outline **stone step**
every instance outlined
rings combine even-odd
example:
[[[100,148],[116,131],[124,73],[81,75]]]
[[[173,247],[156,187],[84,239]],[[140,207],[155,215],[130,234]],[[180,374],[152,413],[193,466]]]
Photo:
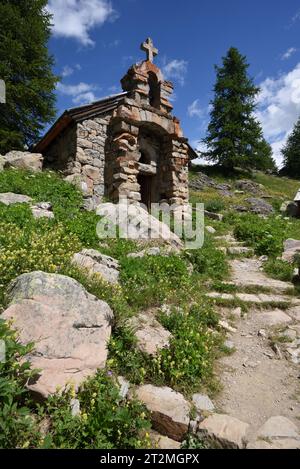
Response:
[[[238,300],[247,303],[262,304],[280,303],[284,303],[294,305],[300,305],[300,299],[292,297],[279,295],[265,294],[259,293],[261,294],[255,294],[239,293],[231,294],[215,292],[209,292],[205,296],[212,299],[218,299],[227,301],[231,301]]]

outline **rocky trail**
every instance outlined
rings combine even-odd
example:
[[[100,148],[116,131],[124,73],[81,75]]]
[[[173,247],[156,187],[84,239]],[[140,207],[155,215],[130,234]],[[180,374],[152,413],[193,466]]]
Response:
[[[221,322],[227,332],[228,339],[225,345],[232,350],[231,354],[220,359],[217,366],[222,386],[222,390],[215,401],[217,411],[228,415],[248,424],[246,438],[249,448],[299,448],[300,390],[300,301],[296,297],[288,296],[287,292],[292,289],[292,284],[268,278],[262,270],[262,261],[255,258],[240,258],[231,260],[231,283],[241,290],[249,288],[268,289],[268,293],[253,295],[243,293],[227,294],[215,293],[207,295],[223,301],[218,308],[223,320]],[[230,306],[232,297],[237,298],[241,301],[245,300],[248,306],[245,314],[240,307]],[[285,309],[281,309],[281,304],[285,304]]]

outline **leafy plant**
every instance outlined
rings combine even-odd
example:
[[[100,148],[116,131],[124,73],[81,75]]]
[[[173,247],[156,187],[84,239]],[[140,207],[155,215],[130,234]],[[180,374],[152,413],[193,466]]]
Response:
[[[30,364],[22,359],[32,349],[32,345],[24,346],[20,344],[17,334],[0,318],[0,339],[5,345],[5,359],[0,362],[0,448],[21,448],[29,446],[29,442],[33,446],[38,444],[38,438],[34,421],[30,414],[30,410],[28,406],[29,400],[29,394],[25,387],[28,380],[34,376],[35,372],[30,369]]]

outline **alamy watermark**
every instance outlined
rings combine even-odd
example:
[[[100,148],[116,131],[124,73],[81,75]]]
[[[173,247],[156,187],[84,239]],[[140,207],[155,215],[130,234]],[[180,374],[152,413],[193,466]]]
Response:
[[[4,340],[0,340],[0,363],[4,363],[6,358],[6,346]]]
[[[0,79],[0,104],[5,104],[6,102],[6,88],[5,81]]]
[[[123,239],[129,239],[136,240],[140,239],[149,240],[153,240],[158,239],[167,241],[174,245],[178,244],[178,237],[186,249],[198,249],[202,247],[204,242],[204,205],[199,203],[194,205],[188,204],[184,205],[161,203],[152,203],[150,210],[142,204],[138,203],[133,203],[124,197],[118,204],[109,203],[99,205],[96,213],[102,217],[97,226],[97,234],[100,239],[113,238],[119,237]]]

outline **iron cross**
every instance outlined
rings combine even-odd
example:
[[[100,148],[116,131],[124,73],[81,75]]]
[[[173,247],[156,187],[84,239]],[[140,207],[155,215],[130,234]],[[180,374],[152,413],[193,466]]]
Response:
[[[141,50],[145,51],[147,55],[147,60],[151,62],[153,62],[154,57],[158,55],[158,49],[154,47],[154,46],[153,42],[151,38],[147,38],[147,40],[143,43],[141,45]]]

